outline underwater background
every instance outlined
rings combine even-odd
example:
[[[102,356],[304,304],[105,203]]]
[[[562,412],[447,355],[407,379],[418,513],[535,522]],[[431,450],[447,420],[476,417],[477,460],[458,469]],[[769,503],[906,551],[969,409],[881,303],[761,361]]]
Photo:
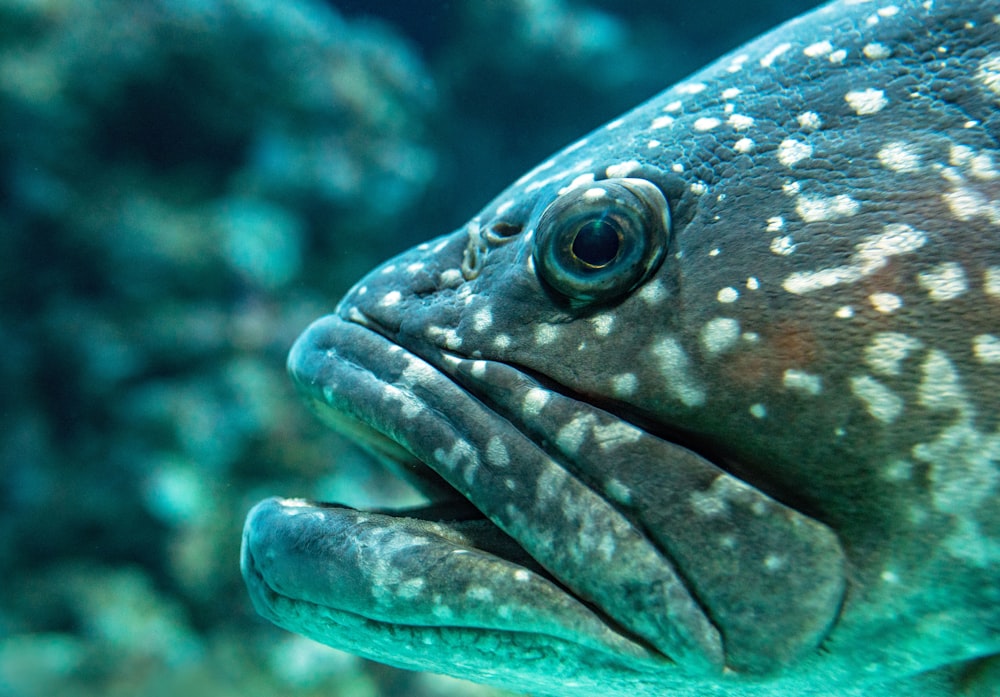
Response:
[[[761,32],[817,3],[810,0],[634,0],[457,0],[453,2],[250,0],[0,0],[0,697],[157,695],[214,696],[434,697],[501,694],[494,690],[446,678],[396,670],[341,653],[278,629],[255,615],[237,565],[243,517],[256,500],[272,495],[300,496],[361,506],[413,504],[412,494],[308,414],[284,373],[288,346],[311,320],[332,310],[339,296],[376,263],[414,244],[458,227],[511,181],[554,151]]]

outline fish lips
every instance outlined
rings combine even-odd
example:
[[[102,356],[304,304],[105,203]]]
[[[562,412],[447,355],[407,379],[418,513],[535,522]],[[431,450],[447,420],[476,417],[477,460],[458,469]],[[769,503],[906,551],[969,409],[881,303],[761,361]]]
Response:
[[[419,521],[403,516],[369,517],[346,508],[277,499],[262,502],[247,518],[243,547],[243,570],[258,609],[277,623],[337,646],[345,646],[339,637],[319,636],[301,627],[301,610],[292,610],[288,603],[308,603],[380,622],[434,624],[434,607],[400,615],[395,604],[382,612],[369,601],[397,579],[408,576],[391,553],[392,545],[370,544],[363,559],[340,531],[351,529],[371,537],[377,529],[398,545],[403,539],[428,538],[428,525],[436,524],[434,543],[420,545],[423,564],[436,567],[442,558],[452,559],[447,577],[468,587],[462,593],[413,569],[411,590],[420,585],[429,598],[441,587],[463,602],[453,606],[447,624],[537,634],[621,654],[624,659],[651,661],[660,668],[675,662],[691,671],[717,673],[725,666],[721,637],[666,557],[613,505],[576,478],[542,448],[440,369],[369,328],[332,314],[313,323],[297,341],[288,358],[291,376],[311,407],[323,420],[358,437],[386,455],[415,459],[436,471],[449,485],[522,548],[521,561],[536,560],[535,569],[457,541],[456,523]],[[480,611],[464,603],[469,593],[478,594],[485,587],[493,597],[494,611],[516,596],[514,619],[500,626],[487,626]],[[525,575],[546,591],[511,595]]]
[[[413,640],[386,644],[385,627],[437,627],[445,614],[448,627],[507,637],[513,646],[541,647],[593,651],[662,672],[667,666],[684,675],[760,675],[778,670],[816,646],[835,624],[845,592],[844,554],[832,530],[766,496],[696,453],[652,435],[595,406],[549,388],[514,367],[493,361],[467,359],[430,346],[412,352],[372,327],[333,314],[317,321],[298,339],[288,358],[294,383],[320,418],[416,476],[426,492],[469,501],[492,524],[468,538],[469,525],[453,515],[430,521],[425,513],[362,513],[343,507],[289,500],[266,501],[249,515],[244,538],[244,573],[258,607],[278,624],[328,643],[397,665],[443,670],[440,655],[422,658]],[[355,647],[359,621],[369,622],[370,640]],[[520,594],[525,573],[542,591]],[[508,621],[486,620],[489,606],[510,616]],[[368,540],[361,555],[346,530]],[[447,568],[447,574],[431,579],[423,570]],[[341,618],[313,628],[317,615]],[[467,600],[469,596],[490,597],[486,607]],[[402,558],[394,553],[399,547],[413,550]]]

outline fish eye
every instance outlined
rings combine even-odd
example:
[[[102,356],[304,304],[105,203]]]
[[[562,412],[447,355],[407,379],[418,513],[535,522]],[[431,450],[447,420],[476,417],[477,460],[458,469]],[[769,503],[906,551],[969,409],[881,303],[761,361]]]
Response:
[[[539,218],[532,252],[536,270],[544,284],[576,306],[612,300],[633,290],[654,272],[662,260],[668,241],[670,226],[668,205],[660,189],[646,179],[620,178],[587,183],[564,192],[548,205]]]

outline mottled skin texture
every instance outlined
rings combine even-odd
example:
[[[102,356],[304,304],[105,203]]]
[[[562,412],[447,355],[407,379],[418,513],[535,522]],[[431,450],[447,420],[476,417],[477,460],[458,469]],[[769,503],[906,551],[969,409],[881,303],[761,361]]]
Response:
[[[766,35],[566,149],[500,194],[465,229],[416,248],[378,268],[300,338],[288,361],[293,377],[318,415],[419,475],[432,469],[497,525],[456,515],[400,517],[290,500],[265,501],[247,518],[243,569],[258,610],[282,626],[379,660],[543,694],[703,695],[996,694],[1000,643],[1000,97],[1000,2],[872,2],[831,4]],[[535,262],[544,210],[562,195],[566,209],[606,196],[602,180],[643,180],[660,190],[670,221],[662,258],[634,289],[595,301],[568,298]],[[427,491],[451,490],[427,476]]]

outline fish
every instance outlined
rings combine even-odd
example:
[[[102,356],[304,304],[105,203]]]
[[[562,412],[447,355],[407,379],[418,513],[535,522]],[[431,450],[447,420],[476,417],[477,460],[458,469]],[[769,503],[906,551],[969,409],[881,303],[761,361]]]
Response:
[[[243,532],[241,568],[255,609],[281,627],[369,659],[540,695],[996,695],[1000,683],[1000,2],[961,0],[836,0],[770,31],[562,150],[510,185],[461,228],[403,253],[372,271],[297,339],[287,359],[291,379],[318,418],[359,443],[427,496],[430,505],[406,510],[364,510],[298,498],[269,498],[250,510]]]

